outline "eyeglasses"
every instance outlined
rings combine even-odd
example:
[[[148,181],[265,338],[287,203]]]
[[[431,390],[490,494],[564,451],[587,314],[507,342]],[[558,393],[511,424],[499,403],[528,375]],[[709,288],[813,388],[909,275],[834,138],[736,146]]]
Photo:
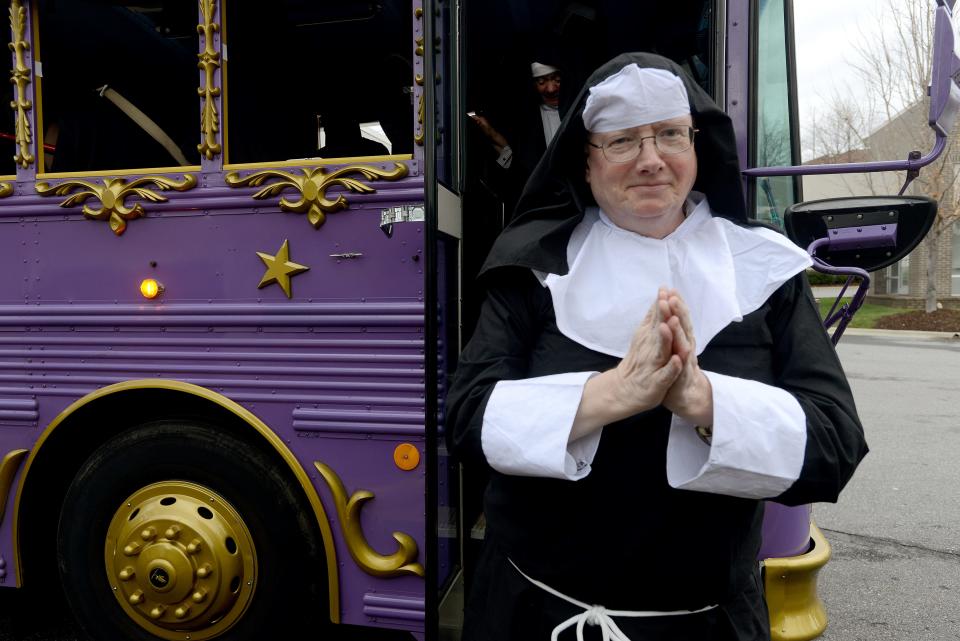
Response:
[[[589,142],[587,144],[601,150],[606,160],[615,163],[624,163],[636,159],[640,154],[644,140],[652,138],[657,151],[661,154],[668,155],[678,154],[686,151],[691,148],[696,134],[700,131],[690,126],[682,126],[678,127],[669,127],[659,130],[655,135],[647,136],[637,136],[629,134],[619,136],[600,145]]]

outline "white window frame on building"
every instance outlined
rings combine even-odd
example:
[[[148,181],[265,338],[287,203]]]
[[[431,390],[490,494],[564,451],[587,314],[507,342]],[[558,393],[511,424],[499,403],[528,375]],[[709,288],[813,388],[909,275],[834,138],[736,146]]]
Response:
[[[888,268],[887,283],[887,290],[888,294],[901,295],[909,295],[909,279],[910,255],[900,261],[892,265]]]

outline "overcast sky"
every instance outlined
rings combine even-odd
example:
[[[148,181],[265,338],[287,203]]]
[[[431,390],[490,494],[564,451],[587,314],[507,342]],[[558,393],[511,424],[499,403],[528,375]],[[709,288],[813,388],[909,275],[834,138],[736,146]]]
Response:
[[[857,58],[852,46],[860,37],[859,32],[867,34],[876,32],[878,13],[887,10],[886,0],[794,0],[794,12],[797,58],[798,98],[801,128],[809,121],[813,111],[821,112],[835,90],[846,96],[863,88],[849,63]],[[906,1],[934,1],[930,0],[901,0]]]

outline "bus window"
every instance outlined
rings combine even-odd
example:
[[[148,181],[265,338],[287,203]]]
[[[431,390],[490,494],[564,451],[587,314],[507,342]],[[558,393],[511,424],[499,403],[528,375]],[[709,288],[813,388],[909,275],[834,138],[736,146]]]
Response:
[[[259,3],[225,2],[224,19],[228,58],[226,65],[226,161],[233,164],[300,159],[409,154],[413,151],[412,68],[412,5],[406,1],[317,3],[304,0],[280,0],[267,11]]]
[[[43,74],[37,73],[43,108],[38,115],[40,138],[46,146],[45,162],[38,170],[62,172],[198,165],[198,109],[196,56],[197,42],[197,13],[195,4],[160,0],[143,0],[105,3],[88,0],[44,0],[39,3],[39,35],[41,47],[36,47]]]
[[[799,164],[799,146],[797,136],[795,83],[791,77],[793,66],[792,44],[788,34],[793,34],[791,25],[785,24],[792,12],[788,12],[790,0],[760,0],[758,11],[755,99],[756,105],[753,166],[786,166]],[[754,215],[758,220],[782,227],[782,215],[786,207],[798,201],[797,179],[792,177],[765,177],[757,180],[754,195]]]

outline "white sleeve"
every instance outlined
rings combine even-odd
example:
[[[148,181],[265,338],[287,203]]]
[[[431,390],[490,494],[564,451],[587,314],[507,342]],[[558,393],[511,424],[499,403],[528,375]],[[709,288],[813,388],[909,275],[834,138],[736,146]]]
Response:
[[[599,444],[602,429],[569,443],[569,437],[586,381],[599,372],[577,372],[500,382],[496,384],[484,411],[481,433],[481,443],[484,454],[491,467],[504,474],[578,480],[588,475]]]
[[[512,162],[512,148],[507,144],[500,153],[496,161],[499,165],[506,169],[510,169]]]
[[[787,391],[767,384],[705,371],[713,390],[714,417],[711,445],[704,443],[697,434],[693,424],[675,415],[672,420],[667,449],[667,479],[674,488],[756,499],[773,497],[785,491],[799,478],[803,464],[807,435],[805,415],[798,401]]]

